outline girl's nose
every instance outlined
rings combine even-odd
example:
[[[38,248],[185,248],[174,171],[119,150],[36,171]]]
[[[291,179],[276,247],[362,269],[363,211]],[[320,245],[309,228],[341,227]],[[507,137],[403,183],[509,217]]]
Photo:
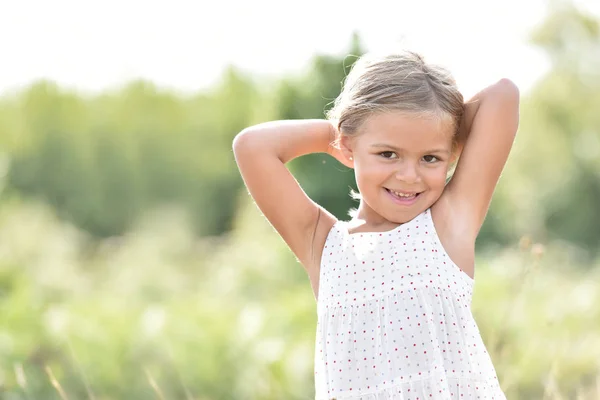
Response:
[[[399,180],[410,184],[418,182],[420,178],[418,172],[417,167],[412,163],[408,162],[404,162],[400,164],[400,165],[396,173],[396,178]]]

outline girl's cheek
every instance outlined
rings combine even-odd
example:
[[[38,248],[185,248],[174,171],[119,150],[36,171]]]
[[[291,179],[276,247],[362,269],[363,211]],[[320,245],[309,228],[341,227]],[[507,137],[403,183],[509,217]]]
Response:
[[[361,169],[363,173],[371,174],[375,174],[384,173],[390,169],[388,165],[380,164],[382,163],[372,162],[374,163],[364,164],[366,165],[361,165]]]
[[[432,168],[427,170],[423,172],[423,177],[425,177],[428,181],[433,182],[445,182],[447,173],[447,168],[441,166],[438,168]]]

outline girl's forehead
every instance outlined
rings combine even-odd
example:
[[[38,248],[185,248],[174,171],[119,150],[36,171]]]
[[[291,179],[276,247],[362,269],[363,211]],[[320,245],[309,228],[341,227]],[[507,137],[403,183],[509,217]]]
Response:
[[[364,144],[387,142],[391,145],[403,148],[408,147],[451,146],[453,135],[452,125],[449,119],[432,116],[416,116],[404,113],[396,112],[380,113],[372,116],[365,120],[361,126],[358,138]]]

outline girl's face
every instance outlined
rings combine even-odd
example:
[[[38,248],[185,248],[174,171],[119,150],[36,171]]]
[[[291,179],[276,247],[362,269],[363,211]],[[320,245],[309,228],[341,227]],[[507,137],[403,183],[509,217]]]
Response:
[[[377,225],[384,222],[403,223],[409,221],[428,208],[440,197],[445,187],[448,169],[452,161],[453,135],[451,124],[438,118],[419,118],[404,112],[388,112],[373,115],[362,124],[357,136],[351,138],[343,136],[341,140],[342,148],[348,157],[352,157],[357,185],[362,198],[358,211],[358,218]]]

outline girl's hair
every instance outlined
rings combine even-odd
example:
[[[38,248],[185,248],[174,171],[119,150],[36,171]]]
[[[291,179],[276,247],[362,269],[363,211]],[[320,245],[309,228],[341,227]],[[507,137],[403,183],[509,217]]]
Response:
[[[463,112],[463,97],[458,89],[454,79],[448,70],[440,66],[426,63],[421,55],[410,50],[381,56],[369,54],[363,56],[355,62],[343,85],[342,91],[335,101],[334,106],[327,114],[327,119],[338,121],[338,129],[341,134],[347,136],[357,136],[360,127],[367,117],[375,113],[393,111],[403,111],[418,117],[436,117],[443,121],[449,120],[452,125],[455,138],[459,127]]]

